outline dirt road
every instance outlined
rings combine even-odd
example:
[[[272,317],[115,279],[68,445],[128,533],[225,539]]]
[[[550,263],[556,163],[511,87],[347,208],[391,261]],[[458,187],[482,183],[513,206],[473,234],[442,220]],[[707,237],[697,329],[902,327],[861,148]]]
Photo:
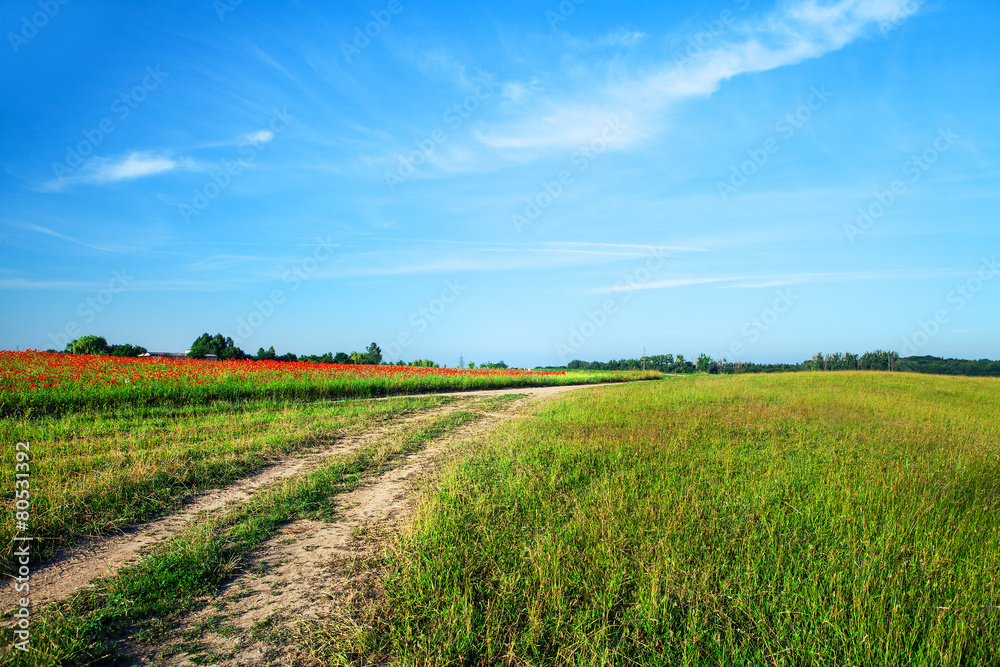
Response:
[[[353,565],[369,556],[382,539],[396,531],[415,508],[417,495],[438,464],[463,441],[483,436],[503,421],[524,416],[518,408],[568,391],[609,385],[576,385],[475,391],[460,394],[454,403],[397,419],[374,429],[340,439],[327,449],[301,457],[284,459],[232,485],[204,493],[174,514],[103,539],[79,543],[32,570],[34,605],[64,600],[96,578],[110,576],[170,538],[194,520],[225,511],[231,504],[245,502],[273,483],[306,473],[332,456],[352,452],[394,430],[404,429],[458,410],[480,413],[477,421],[443,435],[418,452],[405,457],[397,466],[355,490],[339,496],[337,522],[299,520],[288,524],[252,554],[238,576],[227,584],[201,611],[188,616],[169,640],[154,645],[121,647],[135,664],[195,664],[188,658],[211,656],[213,664],[239,665],[304,664],[308,657],[297,653],[296,642],[283,641],[298,632],[302,621],[334,618],[359,588],[357,578],[365,573]],[[498,411],[477,409],[482,400],[512,394],[524,395]]]

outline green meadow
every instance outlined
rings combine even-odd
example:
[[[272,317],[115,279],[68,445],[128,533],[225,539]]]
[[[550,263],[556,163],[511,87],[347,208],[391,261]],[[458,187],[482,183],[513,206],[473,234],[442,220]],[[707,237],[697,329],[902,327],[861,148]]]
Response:
[[[416,519],[389,554],[384,601],[362,614],[360,629],[327,628],[324,661],[413,665],[996,665],[1000,657],[1000,380],[844,372],[754,376],[704,376],[577,391],[533,408],[529,417],[503,423],[448,469],[426,497]]]

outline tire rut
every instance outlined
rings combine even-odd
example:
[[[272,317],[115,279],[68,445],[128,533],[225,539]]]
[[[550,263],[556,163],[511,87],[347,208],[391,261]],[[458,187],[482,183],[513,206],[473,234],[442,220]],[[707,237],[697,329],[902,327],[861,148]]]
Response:
[[[151,549],[171,538],[193,520],[206,513],[219,512],[232,503],[245,501],[270,484],[308,471],[330,456],[353,451],[402,423],[448,413],[463,408],[469,400],[515,394],[527,395],[521,402],[552,396],[571,390],[613,385],[605,384],[560,385],[452,392],[446,394],[460,398],[458,402],[417,412],[365,431],[339,437],[332,446],[305,456],[280,459],[250,476],[228,485],[201,493],[178,510],[164,517],[142,524],[128,527],[113,535],[79,541],[47,560],[32,566],[32,606],[37,609],[47,604],[64,600],[86,587],[95,579],[112,576],[124,567],[137,561]],[[0,614],[16,609],[16,596],[11,587],[5,587],[0,602]],[[491,418],[512,415],[483,412]]]
[[[252,475],[226,486],[199,493],[179,510],[165,517],[143,524],[129,527],[114,535],[81,541],[60,551],[50,559],[32,568],[32,602],[36,608],[49,603],[64,600],[97,578],[112,576],[125,566],[134,563],[153,547],[164,542],[180,531],[193,520],[204,514],[219,512],[231,504],[247,501],[262,489],[274,483],[309,471],[331,456],[352,452],[401,424],[454,411],[457,407],[448,405],[419,412],[360,433],[339,437],[332,446],[305,456],[279,459]],[[3,611],[14,608],[16,602],[12,598],[3,602]]]
[[[425,482],[455,444],[485,433],[500,422],[526,416],[512,412],[476,411],[473,405],[463,411],[480,413],[481,419],[444,434],[419,451],[403,457],[402,462],[361,487],[339,496],[336,521],[297,520],[285,525],[246,559],[240,574],[226,584],[202,609],[185,617],[171,639],[153,644],[126,648],[126,665],[193,665],[192,658],[211,655],[213,665],[248,666],[317,664],[292,639],[301,633],[302,624],[318,624],[341,616],[359,587],[356,580],[372,577],[364,562],[373,555],[378,544],[398,529],[415,511],[421,483]],[[507,409],[512,410],[538,397],[531,397],[512,403]]]

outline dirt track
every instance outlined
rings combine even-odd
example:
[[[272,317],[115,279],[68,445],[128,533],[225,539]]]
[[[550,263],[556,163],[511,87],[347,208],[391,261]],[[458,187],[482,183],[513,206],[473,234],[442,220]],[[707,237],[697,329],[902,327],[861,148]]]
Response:
[[[333,612],[329,605],[313,605],[316,585],[325,564],[332,557],[342,556],[354,528],[373,521],[396,522],[406,513],[416,494],[410,478],[425,476],[428,467],[440,454],[443,443],[484,431],[497,422],[517,415],[511,412],[483,413],[480,421],[449,434],[408,458],[404,464],[384,474],[369,485],[341,497],[342,520],[335,523],[295,522],[286,526],[252,557],[255,563],[282,562],[280,567],[255,584],[243,576],[228,586],[247,586],[256,593],[242,597],[244,602],[236,607],[250,609],[260,592],[259,588],[290,577],[297,583],[282,594],[280,607],[283,613],[303,613],[318,618]],[[303,457],[281,460],[254,475],[222,488],[206,492],[174,514],[152,522],[127,529],[120,534],[79,543],[32,569],[33,602],[36,607],[67,598],[96,578],[111,576],[181,530],[192,520],[224,509],[232,503],[244,502],[267,485],[308,471],[330,456],[350,452],[408,421],[424,419],[461,409],[476,411],[467,399],[452,405],[434,408],[359,434],[339,439],[332,447]],[[460,396],[471,400],[513,394],[525,394],[521,404],[542,400],[570,390],[609,385],[570,385],[463,392]],[[250,655],[240,651],[240,661],[227,664],[269,664],[254,661]],[[0,607],[5,610],[14,607],[6,586],[6,591]],[[239,615],[252,623],[259,619],[250,612]],[[277,596],[267,592],[268,602],[274,603]],[[136,655],[144,664],[150,657]]]
[[[154,665],[191,665],[189,650],[196,642],[198,655],[216,655],[215,665],[295,665],[312,664],[295,641],[287,641],[300,633],[303,622],[323,622],[343,616],[360,588],[358,580],[372,575],[363,564],[386,535],[393,533],[415,508],[417,492],[448,449],[464,440],[482,434],[502,420],[517,416],[513,414],[483,413],[483,419],[447,434],[364,486],[338,497],[339,509],[336,522],[300,520],[289,523],[254,552],[240,574],[226,585],[203,609],[184,618],[182,629],[165,642],[130,648],[131,664]],[[207,628],[193,637],[192,628]]]

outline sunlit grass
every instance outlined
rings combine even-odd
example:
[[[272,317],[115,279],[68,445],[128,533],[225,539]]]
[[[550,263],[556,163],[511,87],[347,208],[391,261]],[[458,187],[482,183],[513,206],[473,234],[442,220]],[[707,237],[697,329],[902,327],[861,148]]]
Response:
[[[386,587],[390,602],[346,655],[387,655],[400,664],[667,665],[996,665],[1000,632],[1000,380],[886,374],[840,373],[702,378],[577,392],[543,408],[535,419],[517,420],[498,430],[448,472],[391,558],[397,567]]]
[[[0,439],[7,443],[28,442],[31,447],[30,478],[31,488],[30,534],[39,539],[39,555],[49,555],[76,537],[106,534],[123,525],[144,520],[168,512],[196,494],[239,479],[285,456],[328,446],[342,436],[374,426],[378,423],[449,402],[448,396],[310,403],[260,402],[238,405],[225,403],[203,406],[78,412],[65,416],[36,419],[16,418],[0,419]],[[0,568],[8,572],[15,528],[13,511],[14,467],[0,465],[0,545]]]
[[[331,520],[337,507],[337,497],[397,464],[404,455],[420,450],[428,442],[479,418],[475,413],[458,411],[441,416],[420,418],[415,424],[395,424],[386,435],[367,442],[355,451],[334,455],[314,470],[270,485],[244,504],[196,521],[140,562],[125,568],[112,577],[97,581],[94,588],[74,595],[71,599],[34,610],[31,628],[31,651],[23,654],[9,644],[0,647],[0,664],[46,667],[58,664],[117,664],[119,640],[127,635],[135,643],[157,641],[172,636],[185,613],[202,608],[224,583],[245,567],[245,556],[273,535],[287,522],[301,518]],[[209,659],[208,655],[191,655],[192,660]]]

